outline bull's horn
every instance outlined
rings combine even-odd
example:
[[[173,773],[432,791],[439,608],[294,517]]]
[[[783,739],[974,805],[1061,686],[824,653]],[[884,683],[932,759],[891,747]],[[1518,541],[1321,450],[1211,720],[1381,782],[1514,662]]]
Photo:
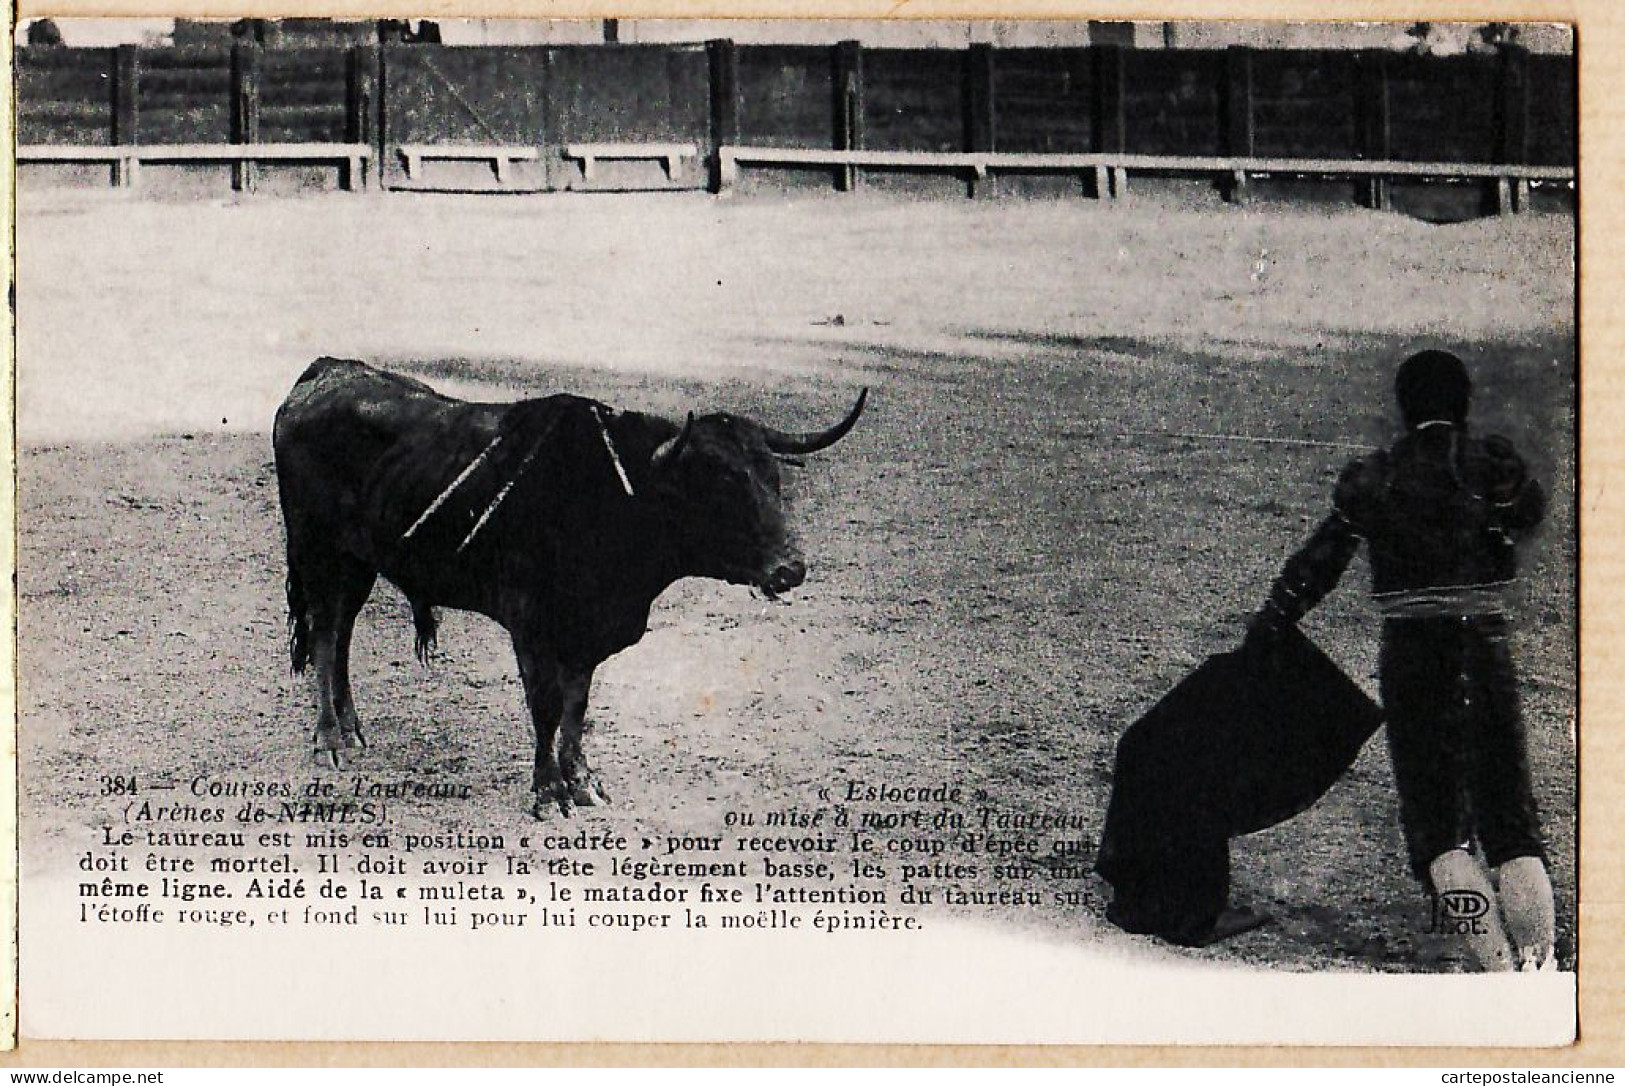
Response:
[[[845,419],[823,432],[800,434],[790,434],[763,426],[765,440],[770,450],[780,454],[802,454],[816,452],[833,445],[848,433],[856,423],[864,408],[868,391],[866,386],[861,392],[854,406]]]
[[[683,427],[678,435],[658,446],[651,458],[651,466],[657,470],[675,462],[689,439],[694,421],[694,414],[690,411]]]

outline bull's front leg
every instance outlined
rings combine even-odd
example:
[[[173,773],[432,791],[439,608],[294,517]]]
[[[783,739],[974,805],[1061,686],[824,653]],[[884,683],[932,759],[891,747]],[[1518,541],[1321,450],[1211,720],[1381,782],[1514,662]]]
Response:
[[[582,668],[560,665],[560,684],[562,696],[562,717],[559,742],[559,763],[563,778],[569,788],[573,801],[579,806],[592,806],[610,803],[609,794],[586,759],[583,744],[588,726],[585,719],[593,671],[591,667]]]
[[[535,733],[533,784],[534,798],[532,812],[537,819],[545,818],[554,805],[567,817],[574,807],[571,792],[561,770],[558,743],[564,700],[557,660],[550,649],[526,635],[514,634],[513,643],[527,702]]]
[[[315,672],[315,693],[317,720],[314,736],[315,758],[318,765],[338,769],[344,764],[341,752],[349,746],[343,727],[338,692],[337,636],[333,630],[317,625],[310,635],[310,660]]]

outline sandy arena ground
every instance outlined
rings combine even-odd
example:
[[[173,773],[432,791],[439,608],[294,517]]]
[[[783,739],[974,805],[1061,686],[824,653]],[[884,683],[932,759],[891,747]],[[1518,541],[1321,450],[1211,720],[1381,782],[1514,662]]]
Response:
[[[1572,964],[1575,907],[1573,221],[1545,215],[1440,226],[1352,208],[1193,208],[1147,198],[1114,210],[1086,201],[926,202],[871,196],[312,197],[176,202],[24,189],[18,239],[21,669],[25,873],[64,870],[103,818],[101,774],[297,778],[310,773],[308,690],[287,673],[281,530],[268,434],[273,411],[305,364],[321,353],[370,359],[459,394],[502,399],[563,389],[666,414],[725,406],[792,429],[823,425],[871,385],[870,413],[850,438],[791,478],[790,491],[812,572],[786,607],[713,582],[683,582],[658,603],[648,637],[601,669],[591,702],[597,761],[617,804],[581,817],[629,835],[720,832],[725,812],[813,804],[817,788],[850,779],[953,783],[986,790],[1000,806],[1103,815],[1117,734],[1204,656],[1231,646],[1286,555],[1321,514],[1344,455],[1337,450],[1168,439],[1187,430],[1375,443],[1387,436],[1387,386],[1396,358],[1425,344],[1462,349],[1479,369],[1484,421],[1529,447],[1555,507],[1530,556],[1518,644],[1538,787],[1552,841],[1565,958]],[[1426,906],[1404,871],[1388,761],[1379,740],[1322,803],[1290,824],[1235,844],[1235,897],[1273,912],[1271,927],[1192,957],[1306,969],[1454,969],[1444,947],[1419,934]],[[432,669],[415,664],[405,603],[381,585],[356,632],[357,699],[371,739],[364,772],[469,783],[474,794],[445,828],[445,804],[395,805],[403,828],[517,829],[528,817],[529,731],[506,637],[483,619],[448,613]],[[1373,691],[1375,636],[1362,561],[1305,628]],[[1143,944],[1105,924],[1097,882],[1083,905],[999,918],[1086,940]]]

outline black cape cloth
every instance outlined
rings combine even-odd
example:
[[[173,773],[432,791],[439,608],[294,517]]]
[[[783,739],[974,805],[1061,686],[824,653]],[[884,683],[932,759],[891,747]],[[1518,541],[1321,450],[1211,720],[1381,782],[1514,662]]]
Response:
[[[1095,869],[1114,889],[1107,917],[1123,929],[1191,945],[1205,943],[1227,903],[1229,891],[1229,838],[1280,824],[1311,806],[1344,774],[1382,722],[1379,707],[1301,632],[1291,626],[1270,637],[1248,637],[1237,650],[1211,657],[1126,730],[1118,742],[1113,788]]]

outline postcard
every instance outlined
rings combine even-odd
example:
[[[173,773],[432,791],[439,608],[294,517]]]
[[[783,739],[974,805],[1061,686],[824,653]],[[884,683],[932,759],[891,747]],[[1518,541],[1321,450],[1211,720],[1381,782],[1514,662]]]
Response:
[[[29,19],[18,28],[16,306],[21,1034],[36,1039],[694,1041],[1564,1046],[1577,1032],[1577,81],[1573,28],[1542,23]]]

